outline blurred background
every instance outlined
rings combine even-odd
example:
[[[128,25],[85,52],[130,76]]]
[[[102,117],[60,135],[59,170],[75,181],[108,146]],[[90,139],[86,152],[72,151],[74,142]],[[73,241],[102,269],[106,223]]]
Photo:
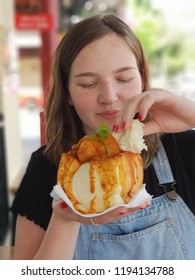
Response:
[[[115,14],[125,21],[139,37],[145,49],[150,65],[152,86],[168,89],[177,94],[184,95],[190,99],[195,100],[195,0],[171,0],[167,1],[155,0],[36,0],[0,0],[0,245],[12,245],[14,222],[9,210],[18,187],[32,152],[45,142],[41,135],[40,114],[44,109],[44,105],[47,98],[50,69],[50,62],[56,47],[64,34],[69,27],[84,18],[96,14]]]

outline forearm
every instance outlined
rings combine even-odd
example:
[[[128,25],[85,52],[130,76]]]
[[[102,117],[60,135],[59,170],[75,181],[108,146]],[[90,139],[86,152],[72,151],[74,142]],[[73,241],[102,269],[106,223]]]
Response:
[[[177,117],[182,121],[182,119],[185,123],[186,121],[186,125],[189,125],[189,129],[195,127],[195,101],[193,101],[182,96],[176,97],[178,98],[174,98],[175,101],[172,109],[174,113],[174,110]]]
[[[165,132],[166,133],[173,133],[182,132],[191,129],[195,127],[195,102],[191,100],[185,98],[181,96],[177,96],[168,92],[160,90],[156,92],[154,90],[149,94],[142,95],[144,96],[139,98],[141,99],[140,106],[140,112],[144,119],[147,113],[151,114],[152,118],[153,119],[146,123],[144,129],[144,136],[152,134]]]
[[[35,259],[69,259],[67,260],[73,259],[74,252],[77,240],[80,225],[78,222],[62,220],[62,219],[58,217],[58,215],[54,212],[51,218],[50,223],[45,235],[42,243],[37,253],[34,258]]]

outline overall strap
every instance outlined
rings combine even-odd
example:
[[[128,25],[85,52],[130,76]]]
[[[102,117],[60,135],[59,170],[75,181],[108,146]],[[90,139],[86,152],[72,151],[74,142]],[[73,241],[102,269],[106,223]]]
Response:
[[[174,180],[170,165],[164,148],[162,143],[160,139],[159,140],[159,149],[156,156],[155,156],[153,160],[153,164],[159,183],[159,185],[163,187],[168,198],[173,200],[174,199],[175,199],[177,195],[175,191],[174,185],[176,184],[176,181]]]

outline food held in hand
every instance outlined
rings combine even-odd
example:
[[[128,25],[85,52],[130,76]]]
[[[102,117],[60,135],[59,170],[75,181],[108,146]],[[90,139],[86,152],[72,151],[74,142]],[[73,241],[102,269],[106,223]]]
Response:
[[[72,149],[67,153],[62,154],[58,170],[58,174],[57,178],[58,182],[63,189],[77,211],[83,214],[100,213],[106,209],[119,204],[127,204],[143,185],[143,166],[142,159],[139,152],[122,151],[119,144],[112,134],[109,132],[108,127],[102,125],[96,134],[83,137],[76,145],[73,145]],[[121,134],[124,145],[124,135]],[[141,143],[143,143],[143,139],[140,139]],[[140,141],[136,138],[135,136],[136,141]]]
[[[126,151],[130,151],[134,153],[142,153],[140,152],[144,149],[147,150],[147,147],[144,140],[143,136],[144,136],[143,132],[143,128],[144,124],[139,121],[140,120],[134,119],[132,122],[131,126],[125,130],[119,133],[115,133],[113,132],[112,134],[119,144],[121,150]]]

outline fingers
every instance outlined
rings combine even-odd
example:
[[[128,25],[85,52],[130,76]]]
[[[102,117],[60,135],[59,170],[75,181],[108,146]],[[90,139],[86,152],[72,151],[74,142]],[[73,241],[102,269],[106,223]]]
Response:
[[[127,211],[126,215],[123,216],[126,216],[135,212],[139,210],[145,209],[145,208],[150,206],[151,205],[151,201],[146,201],[146,202],[136,207],[131,208],[127,209]]]
[[[88,225],[101,225],[109,223],[119,219],[123,215],[126,213],[127,213],[127,209],[124,207],[119,207],[105,214],[98,216],[93,217],[92,219],[90,218],[89,217],[90,224]]]
[[[94,217],[93,220],[94,223],[99,225],[109,223],[118,220],[131,214],[139,210],[141,210],[151,205],[151,201],[146,201],[146,202],[136,207],[130,208],[126,208],[122,206],[117,208],[112,211],[100,216]]]
[[[53,210],[60,216],[64,219],[66,220],[68,219],[69,221],[69,217],[72,212],[72,211],[68,205],[62,200],[56,201],[54,199],[53,204]]]
[[[163,90],[157,89],[152,89],[152,90],[133,96],[129,101],[126,107],[123,115],[120,119],[116,120],[116,122],[114,126],[116,128],[117,126],[117,131],[115,129],[115,132],[120,132],[122,130],[128,128],[131,124],[132,120],[137,113],[139,121],[142,121],[145,119],[149,112],[153,114],[154,110],[158,110],[158,108],[163,108],[167,107],[171,103],[173,99],[169,93]],[[159,132],[161,131],[157,124],[152,123],[146,128],[145,135],[147,135]]]
[[[114,127],[118,129],[113,132],[120,132],[124,129],[128,128],[131,124],[132,120],[135,118],[141,117],[142,116],[137,113],[139,113],[139,109],[140,97],[141,94],[138,95],[134,96],[129,100],[129,101],[127,104],[123,114],[121,117],[122,118],[117,119],[115,124]]]
[[[144,120],[148,112],[146,104],[144,108],[144,103],[147,98],[148,92],[145,92],[132,97],[127,104],[127,105],[121,118],[117,119],[115,124],[114,127],[115,128],[114,132],[120,132],[124,129],[128,128],[131,124],[132,120],[136,117],[137,118],[141,121]],[[116,129],[117,127],[117,131]]]
[[[126,208],[123,206],[121,206],[109,212],[102,215],[93,217],[92,220],[90,218],[81,216],[74,213],[68,205],[63,201],[57,201],[53,207],[54,211],[60,216],[60,218],[64,220],[64,222],[71,221],[75,221],[88,226],[91,225],[101,225],[113,222],[129,215],[135,212],[135,211],[143,209],[149,206],[152,202],[148,201],[136,207],[130,208]]]
[[[153,134],[159,133],[161,132],[161,128],[158,124],[157,122],[152,120],[152,121],[149,122],[144,124],[143,131],[144,129],[144,136],[150,135]]]

